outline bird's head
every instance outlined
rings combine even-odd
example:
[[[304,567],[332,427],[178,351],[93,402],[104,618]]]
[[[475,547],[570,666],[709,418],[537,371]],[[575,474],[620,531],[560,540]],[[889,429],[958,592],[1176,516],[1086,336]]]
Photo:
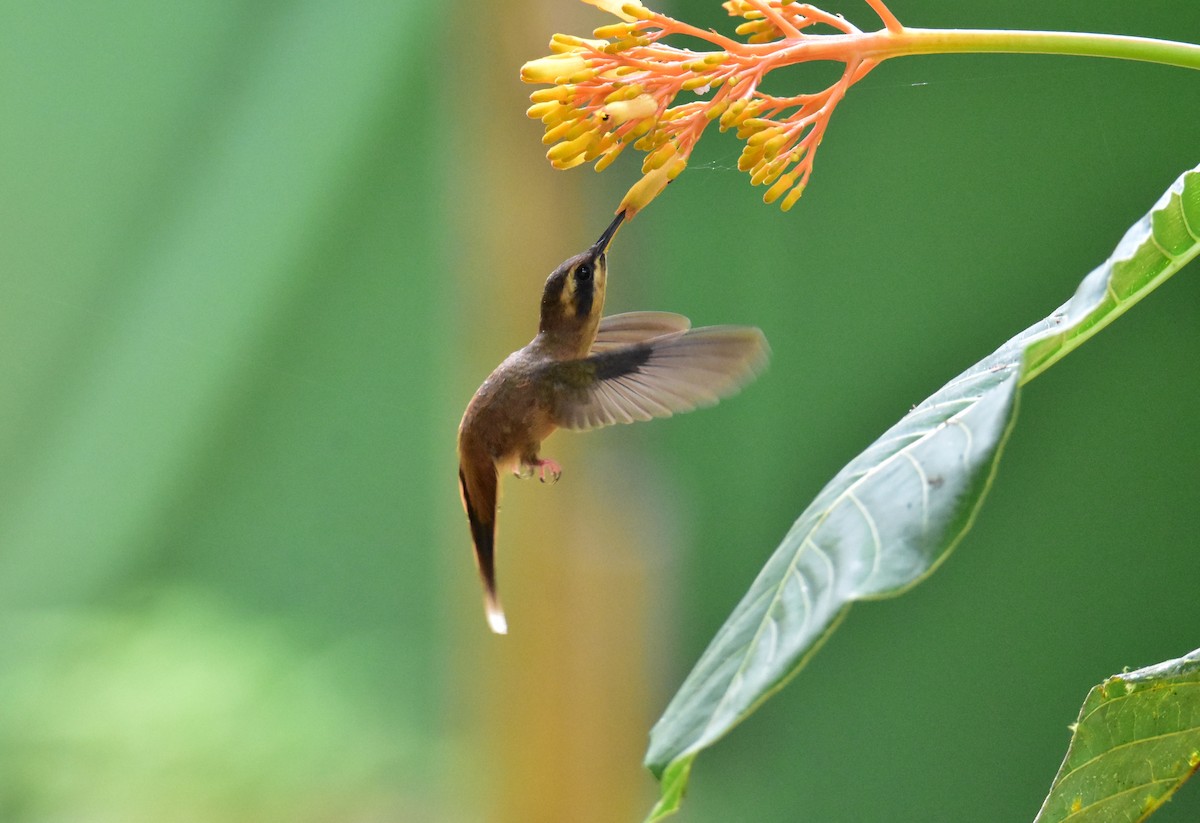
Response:
[[[591,346],[603,309],[607,271],[607,250],[624,219],[626,212],[620,211],[595,243],[583,252],[568,259],[557,268],[546,281],[541,306],[540,334],[550,342],[581,349],[581,355]]]

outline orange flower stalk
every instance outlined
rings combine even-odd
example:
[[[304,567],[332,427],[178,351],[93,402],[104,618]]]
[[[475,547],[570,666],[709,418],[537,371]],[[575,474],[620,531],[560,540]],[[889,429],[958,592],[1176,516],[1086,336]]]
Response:
[[[632,217],[685,169],[692,150],[709,124],[717,120],[722,131],[733,128],[746,144],[738,164],[755,185],[767,185],[764,201],[789,209],[801,195],[811,175],[813,158],[835,107],[852,84],[867,74],[880,60],[862,54],[856,36],[864,34],[846,20],[806,4],[775,0],[730,0],[722,5],[731,15],[745,20],[736,30],[745,43],[683,23],[635,2],[588,1],[622,18],[623,22],[597,28],[591,40],[556,33],[550,44],[552,55],[524,64],[521,75],[526,82],[554,84],[532,94],[528,115],[545,123],[544,143],[552,145],[546,157],[561,170],[594,160],[597,172],[605,169],[629,144],[646,153],[642,179],[629,190],[620,206]],[[840,80],[818,93],[775,98],[758,90],[764,76],[777,67],[813,59],[841,61],[845,67]],[[712,43],[716,49],[700,53],[661,42],[672,34],[686,35]],[[880,0],[870,3],[890,31],[901,27]],[[693,92],[697,99],[676,103],[679,94]],[[832,30],[838,34],[814,33],[814,26]]]
[[[597,172],[606,168],[629,144],[646,153],[642,179],[629,190],[620,206],[632,217],[681,173],[704,130],[715,120],[722,131],[733,128],[746,143],[738,164],[754,184],[768,187],[763,200],[788,210],[802,194],[811,175],[814,156],[834,110],[851,86],[885,59],[908,54],[987,52],[1065,54],[1130,59],[1200,69],[1200,45],[1117,35],[1037,31],[917,29],[903,26],[881,0],[864,0],[884,23],[878,31],[862,31],[840,16],[792,0],[729,0],[722,5],[730,15],[744,20],[735,31],[745,42],[691,26],[632,1],[585,0],[619,17],[621,22],[597,28],[591,40],[556,33],[550,44],[552,54],[525,64],[520,75],[527,82],[552,86],[532,93],[528,115],[546,124],[543,142],[552,146],[546,156],[557,169],[594,161]],[[778,98],[759,91],[764,76],[778,67],[817,60],[841,62],[844,67],[839,80],[819,92]],[[697,52],[662,42],[674,34],[712,43],[714,50]],[[676,102],[686,92],[695,98]]]

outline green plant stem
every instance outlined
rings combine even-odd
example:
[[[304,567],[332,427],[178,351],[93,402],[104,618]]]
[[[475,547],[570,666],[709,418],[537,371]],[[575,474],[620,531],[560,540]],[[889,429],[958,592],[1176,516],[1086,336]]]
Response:
[[[772,59],[781,64],[826,59],[844,61],[850,56],[865,60],[880,61],[905,55],[959,53],[1025,53],[1088,56],[1142,61],[1200,70],[1200,45],[1189,43],[1121,35],[1044,31],[905,28],[899,31],[881,30],[873,32],[814,37],[780,49],[778,43],[742,46],[740,51]]]
[[[1158,63],[1186,68],[1200,69],[1200,45],[1188,43],[1120,35],[1065,32],[984,30],[929,29],[910,28],[899,32],[880,32],[890,44],[889,53],[876,55],[881,59],[902,54],[970,53],[1027,53],[1073,55],[1124,59]]]

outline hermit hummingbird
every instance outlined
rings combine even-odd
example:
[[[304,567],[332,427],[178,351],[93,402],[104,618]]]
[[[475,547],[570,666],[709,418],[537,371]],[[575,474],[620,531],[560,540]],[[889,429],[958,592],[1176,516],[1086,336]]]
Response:
[[[505,635],[508,625],[497,594],[495,562],[495,531],[499,473],[510,470],[517,476],[557,481],[562,473],[558,462],[539,456],[542,441],[558,428],[581,430],[668,416],[708,405],[737,392],[765,367],[770,351],[763,333],[755,327],[719,326],[692,329],[688,317],[668,312],[633,312],[602,317],[607,277],[607,250],[626,215],[622,209],[591,247],[560,264],[548,277],[542,295],[538,333],[529,344],[507,357],[481,385],[466,408],[458,433],[460,491],[484,588],[487,621],[494,632]]]

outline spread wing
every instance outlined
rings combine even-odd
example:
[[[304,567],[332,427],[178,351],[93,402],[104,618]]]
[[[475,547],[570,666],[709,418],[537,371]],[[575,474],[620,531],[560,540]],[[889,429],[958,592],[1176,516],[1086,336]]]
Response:
[[[751,327],[721,326],[670,332],[634,344],[607,346],[583,359],[557,363],[550,366],[556,387],[554,415],[556,424],[567,429],[586,429],[669,416],[713,404],[741,389],[765,367],[770,351],[762,331]]]
[[[596,337],[589,354],[595,354],[611,350],[616,347],[649,340],[661,336],[683,332],[691,327],[690,319],[682,315],[666,312],[640,311],[613,315],[602,318],[599,324]]]

